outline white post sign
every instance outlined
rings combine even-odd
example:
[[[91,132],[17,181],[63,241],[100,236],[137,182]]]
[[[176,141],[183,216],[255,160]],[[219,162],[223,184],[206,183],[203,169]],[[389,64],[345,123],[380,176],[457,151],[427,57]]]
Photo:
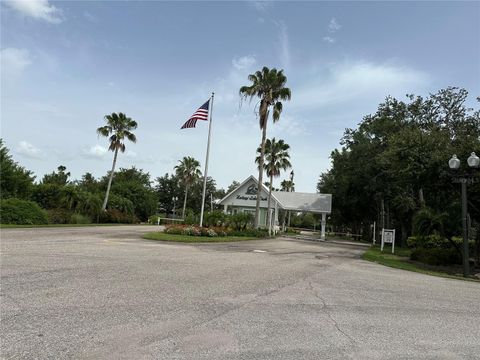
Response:
[[[392,244],[392,254],[394,253],[395,239],[395,229],[382,229],[381,238],[381,250],[383,253],[384,244]]]

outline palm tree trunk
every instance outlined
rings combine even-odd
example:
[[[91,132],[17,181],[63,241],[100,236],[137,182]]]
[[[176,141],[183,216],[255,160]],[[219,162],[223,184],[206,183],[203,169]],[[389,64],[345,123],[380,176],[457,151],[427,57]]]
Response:
[[[267,209],[267,221],[269,233],[270,236],[271,234],[271,214],[270,210],[271,204],[272,186],[273,180],[273,174],[271,174],[270,177],[269,191]]]
[[[260,204],[263,178],[263,171],[265,150],[266,134],[267,123],[265,120],[264,125],[262,132],[261,151],[259,163],[259,171],[258,184],[256,204],[255,217],[254,226],[255,228],[259,228]]]
[[[110,190],[116,164],[118,152],[118,148],[116,148],[114,152],[114,157],[111,172],[108,183],[105,198],[102,206],[102,210],[105,211],[107,204]]]
[[[185,192],[183,208],[182,213],[182,219],[185,219],[185,215],[187,199],[188,191],[188,185],[185,185]]]

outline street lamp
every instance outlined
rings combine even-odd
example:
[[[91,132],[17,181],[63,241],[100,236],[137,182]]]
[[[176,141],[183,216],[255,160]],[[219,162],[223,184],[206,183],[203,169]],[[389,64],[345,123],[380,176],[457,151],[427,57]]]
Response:
[[[290,179],[289,192],[292,192],[293,190],[293,185],[294,173],[293,169],[290,173]],[[292,212],[288,211],[288,227],[290,227],[291,219],[291,213]]]
[[[474,178],[465,173],[462,177],[454,179],[455,182],[461,182],[462,206],[462,216],[463,238],[463,274],[465,278],[470,275],[469,266],[469,250],[467,220],[468,213],[467,204],[467,182],[474,182]],[[473,151],[470,156],[467,160],[467,163],[470,168],[478,168],[480,161],[479,157]],[[455,154],[448,162],[450,169],[457,171],[460,167],[461,162]]]
[[[176,202],[178,201],[178,197],[174,196],[173,198],[172,196],[173,206],[173,216],[175,219],[175,210]]]

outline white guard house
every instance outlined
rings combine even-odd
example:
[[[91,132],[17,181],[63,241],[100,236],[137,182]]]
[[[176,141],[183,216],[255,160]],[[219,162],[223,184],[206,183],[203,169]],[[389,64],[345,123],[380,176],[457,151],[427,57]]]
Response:
[[[278,229],[279,224],[278,217],[278,210],[281,209],[296,212],[308,212],[317,213],[322,215],[321,226],[321,239],[325,238],[326,219],[327,215],[331,213],[332,195],[327,194],[292,192],[272,191],[271,207],[273,224],[274,229]],[[249,176],[246,180],[241,183],[237,188],[225,196],[218,204],[223,205],[225,213],[229,213],[233,214],[240,213],[248,213],[255,214],[256,199],[257,197],[258,182],[255,177]],[[260,213],[259,224],[267,228],[266,220],[268,196],[268,189],[262,183],[262,188],[260,206]]]

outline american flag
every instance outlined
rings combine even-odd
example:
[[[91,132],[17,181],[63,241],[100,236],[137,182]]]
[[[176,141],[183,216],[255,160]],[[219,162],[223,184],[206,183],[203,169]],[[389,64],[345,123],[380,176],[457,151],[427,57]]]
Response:
[[[208,116],[209,106],[210,99],[202,105],[185,123],[181,128],[181,129],[190,128],[195,128],[197,120],[203,120],[207,121],[208,120]]]

